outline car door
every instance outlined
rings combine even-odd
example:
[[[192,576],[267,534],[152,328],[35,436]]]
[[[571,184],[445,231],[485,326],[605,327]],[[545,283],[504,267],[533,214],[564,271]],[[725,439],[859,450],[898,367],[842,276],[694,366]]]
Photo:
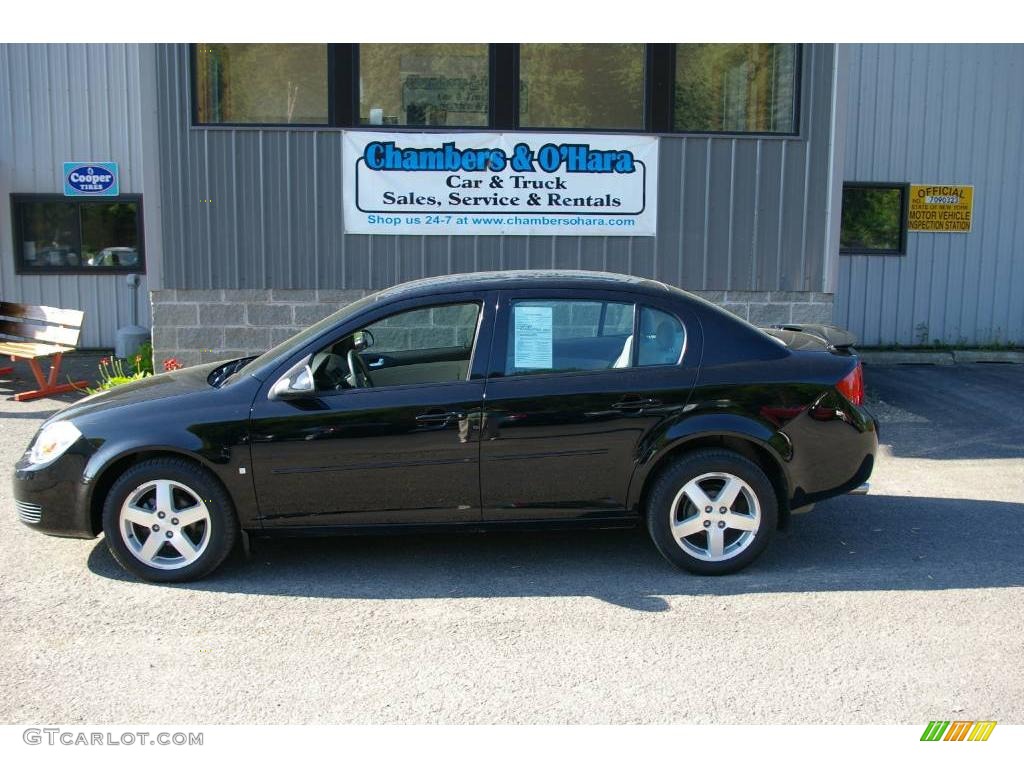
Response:
[[[310,397],[290,400],[268,400],[266,385],[253,406],[251,438],[254,481],[264,527],[462,522],[479,520],[479,429],[483,392],[483,376],[489,351],[494,302],[483,295],[458,294],[406,303],[374,314],[372,320],[344,330],[311,357],[317,389]],[[360,381],[345,366],[349,348],[362,357],[370,386],[351,386]],[[351,344],[357,330],[361,344],[372,338],[370,346],[359,351]]]
[[[599,292],[524,290],[501,292],[489,376],[486,387],[483,435],[481,443],[481,490],[484,521],[498,521],[615,517],[625,514],[629,483],[643,437],[684,408],[695,381],[699,354],[686,354],[686,323],[666,307],[654,307],[642,296],[610,291]]]

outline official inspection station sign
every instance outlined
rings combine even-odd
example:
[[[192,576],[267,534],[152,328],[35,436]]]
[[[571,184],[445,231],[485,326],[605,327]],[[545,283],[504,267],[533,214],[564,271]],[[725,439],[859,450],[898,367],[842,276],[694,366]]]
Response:
[[[64,180],[64,196],[106,197],[119,195],[119,184],[118,163],[106,161],[104,162],[63,162]]]
[[[908,211],[908,231],[931,232],[968,233],[972,228],[973,200],[973,185],[939,185],[911,184]]]
[[[658,137],[608,134],[485,133],[443,134],[347,131],[343,138],[344,230],[348,233],[371,234],[520,235],[597,235],[652,236],[656,233]]]

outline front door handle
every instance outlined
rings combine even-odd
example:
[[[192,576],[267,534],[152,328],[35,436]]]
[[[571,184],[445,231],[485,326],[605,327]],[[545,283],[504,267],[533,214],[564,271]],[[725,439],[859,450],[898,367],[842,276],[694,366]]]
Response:
[[[382,356],[376,360],[368,363],[368,367],[372,369],[378,368],[384,365],[385,360]]]
[[[661,401],[654,398],[634,397],[626,397],[610,406],[614,409],[627,412],[634,411],[639,411],[648,407],[655,407],[661,405]]]
[[[455,411],[443,412],[439,410],[437,411],[430,411],[416,416],[415,418],[417,425],[426,425],[447,424],[453,421],[458,421],[466,418],[466,413],[462,411]]]

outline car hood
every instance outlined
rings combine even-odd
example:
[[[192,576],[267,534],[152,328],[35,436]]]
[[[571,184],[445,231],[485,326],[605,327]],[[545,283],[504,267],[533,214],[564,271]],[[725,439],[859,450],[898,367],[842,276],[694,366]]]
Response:
[[[91,395],[63,409],[47,420],[68,420],[145,401],[151,403],[155,401],[213,389],[207,380],[211,371],[224,363],[220,362],[193,366],[145,378],[118,386],[113,389]]]

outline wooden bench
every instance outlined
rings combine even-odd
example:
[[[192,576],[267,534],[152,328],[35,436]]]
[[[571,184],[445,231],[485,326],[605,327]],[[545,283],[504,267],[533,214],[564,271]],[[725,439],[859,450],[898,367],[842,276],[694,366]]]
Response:
[[[0,302],[0,355],[10,356],[12,360],[27,360],[38,384],[38,389],[19,393],[13,397],[19,402],[87,387],[89,382],[83,381],[58,384],[62,358],[65,352],[74,350],[78,342],[84,315],[83,311]],[[37,360],[49,356],[53,357],[48,375],[44,374]],[[0,368],[0,373],[10,373],[14,368]]]

